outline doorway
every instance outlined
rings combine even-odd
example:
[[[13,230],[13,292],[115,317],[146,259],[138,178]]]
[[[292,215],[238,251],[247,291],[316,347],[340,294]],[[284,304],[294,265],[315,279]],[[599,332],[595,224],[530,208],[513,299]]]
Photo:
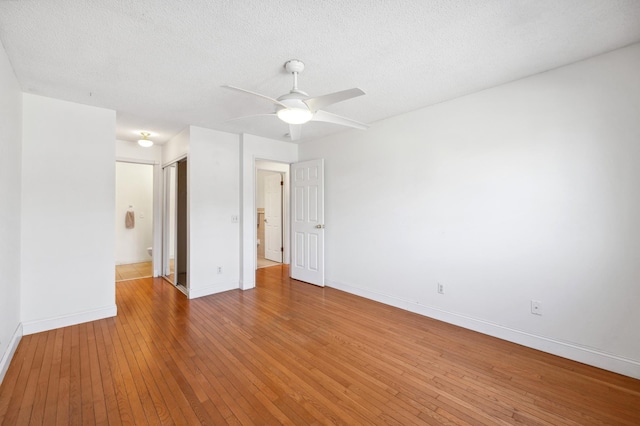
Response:
[[[115,281],[121,281],[153,276],[152,252],[154,233],[154,166],[150,164],[145,164],[120,161],[116,161],[115,168],[116,186],[116,226],[115,233],[116,237],[115,264]]]
[[[255,202],[256,210],[255,214],[257,230],[256,235],[256,269],[288,263],[287,255],[288,251],[288,216],[287,212],[288,200],[288,179],[289,165],[275,162],[256,160],[256,183]]]
[[[187,159],[184,158],[163,168],[165,186],[164,197],[163,234],[162,276],[186,294],[188,287],[188,208],[187,178],[188,172]]]

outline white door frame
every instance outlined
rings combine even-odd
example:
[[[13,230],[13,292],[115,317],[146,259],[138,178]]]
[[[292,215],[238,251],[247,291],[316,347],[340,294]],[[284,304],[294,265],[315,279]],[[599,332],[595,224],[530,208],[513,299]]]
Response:
[[[163,228],[162,233],[162,241],[161,278],[170,275],[170,263],[171,259],[170,255],[172,247],[171,248],[170,239],[166,235],[171,232],[171,226],[175,227],[175,223],[170,223],[170,217],[173,216],[175,220],[175,216],[176,205],[174,204],[173,212],[169,212],[170,206],[169,188],[171,183],[169,173],[169,168],[174,168],[174,175],[176,172],[177,162],[163,166],[163,201],[162,205],[163,209],[163,217],[162,224]],[[176,241],[174,237],[173,250],[175,256],[176,250]],[[174,276],[173,285],[176,285]]]
[[[166,213],[166,207],[168,202],[167,197],[167,178],[165,174],[165,169],[170,166],[175,166],[175,178],[177,183],[177,171],[178,163],[186,160],[188,165],[188,155],[184,154],[175,159],[163,164],[160,170],[160,179],[163,183],[162,194],[162,203],[161,207],[162,211],[161,250],[162,250],[160,263],[163,267],[163,269],[158,276],[164,276],[164,256],[168,249],[168,242],[165,241],[164,234],[166,231],[169,219]],[[182,260],[178,259],[177,248],[177,232],[174,244],[174,282],[171,283],[187,296],[190,288],[190,269],[189,256],[187,253],[187,260]],[[187,275],[187,281],[183,286],[177,284],[177,266],[180,261],[186,263]],[[186,216],[187,226],[187,251],[189,247],[189,202],[187,198],[187,212]],[[189,187],[190,183],[187,179],[187,194],[189,194]],[[177,199],[175,207],[177,209]]]
[[[278,141],[248,134],[240,134],[240,153],[241,161],[240,165],[241,181],[240,212],[241,264],[239,284],[240,289],[247,290],[255,287],[257,246],[256,245],[257,222],[255,201],[256,181],[256,160],[263,160],[280,163],[289,164],[298,161],[298,146],[293,143]],[[288,174],[285,178],[285,197],[288,197],[288,187],[289,179]],[[285,259],[288,263],[288,245],[285,249]],[[285,215],[288,209],[288,204],[285,208]],[[284,230],[288,232],[286,226]],[[285,239],[289,239],[287,234]]]

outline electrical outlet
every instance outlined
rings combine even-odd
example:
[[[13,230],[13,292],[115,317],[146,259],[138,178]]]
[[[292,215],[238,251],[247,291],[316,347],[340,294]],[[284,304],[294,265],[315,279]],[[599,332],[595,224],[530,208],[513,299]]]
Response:
[[[531,313],[535,315],[542,315],[542,305],[541,301],[533,300],[531,300]]]
[[[238,223],[239,221],[239,216],[237,215],[232,215],[231,218],[231,222],[234,223]]]
[[[444,284],[438,282],[437,285],[437,292],[440,294],[445,294]]]
[[[218,266],[217,268],[217,272],[218,274],[222,274],[222,266]]]

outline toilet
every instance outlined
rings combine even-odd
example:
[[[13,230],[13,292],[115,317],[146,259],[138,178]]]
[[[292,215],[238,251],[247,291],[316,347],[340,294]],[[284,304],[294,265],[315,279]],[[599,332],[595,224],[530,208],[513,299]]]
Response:
[[[152,247],[148,247],[147,250],[148,253],[150,257],[152,257],[152,253],[153,249]]]

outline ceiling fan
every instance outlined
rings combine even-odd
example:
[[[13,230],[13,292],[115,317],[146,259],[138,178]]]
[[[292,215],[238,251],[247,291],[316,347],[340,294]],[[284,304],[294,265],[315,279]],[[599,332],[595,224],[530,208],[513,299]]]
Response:
[[[235,118],[234,120],[257,116],[275,116],[289,125],[289,136],[293,142],[300,139],[302,124],[311,121],[326,122],[364,130],[370,127],[363,123],[322,110],[324,107],[365,94],[361,89],[355,88],[315,97],[311,97],[305,92],[299,89],[297,83],[298,76],[304,69],[304,63],[294,59],[285,63],[284,68],[293,75],[293,87],[290,92],[275,99],[270,97],[237,87],[226,85],[222,87],[253,95],[272,102],[275,106],[275,112],[266,114],[258,114]]]

